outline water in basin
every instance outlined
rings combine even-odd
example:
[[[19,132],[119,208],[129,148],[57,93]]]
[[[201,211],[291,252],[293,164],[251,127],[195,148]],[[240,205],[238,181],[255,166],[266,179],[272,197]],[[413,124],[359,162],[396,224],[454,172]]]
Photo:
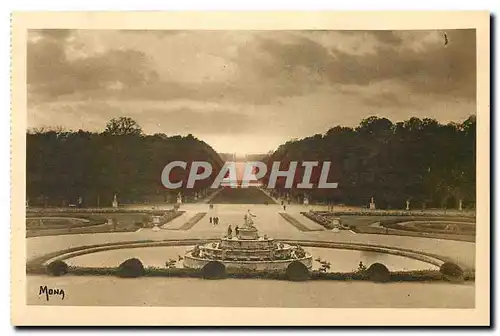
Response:
[[[156,247],[128,248],[124,249],[103,251],[74,257],[66,260],[69,265],[87,267],[116,267],[128,258],[137,258],[141,260],[145,267],[165,267],[166,262],[170,259],[176,259],[176,267],[182,267],[182,258],[187,250],[193,249],[193,246],[170,246],[166,247]],[[305,247],[303,248],[312,254],[314,260],[318,258],[330,262],[331,266],[330,271],[335,272],[347,272],[356,270],[361,260],[366,267],[376,262],[384,263],[391,271],[433,269],[437,269],[437,266],[421,261],[405,257],[382,253],[351,250]],[[313,269],[317,269],[321,266],[319,262],[313,261]]]

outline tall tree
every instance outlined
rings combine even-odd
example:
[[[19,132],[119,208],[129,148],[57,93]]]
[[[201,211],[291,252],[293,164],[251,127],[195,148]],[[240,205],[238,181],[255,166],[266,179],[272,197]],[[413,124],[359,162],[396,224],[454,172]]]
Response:
[[[129,117],[120,117],[118,118],[114,118],[109,121],[106,125],[105,134],[116,135],[142,135],[143,132],[142,129],[136,121]]]

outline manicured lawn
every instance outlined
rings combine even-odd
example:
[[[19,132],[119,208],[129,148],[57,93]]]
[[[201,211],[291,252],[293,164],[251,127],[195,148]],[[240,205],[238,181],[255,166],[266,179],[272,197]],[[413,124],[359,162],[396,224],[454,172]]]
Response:
[[[240,188],[231,188],[227,187],[229,188],[225,188],[214,197],[211,201],[211,203],[216,204],[265,204],[266,202],[269,204],[275,204],[274,200],[268,196],[263,192],[256,187]]]
[[[57,216],[58,220],[57,225],[47,226],[52,222],[48,221],[46,227],[37,227],[32,224],[27,226],[26,237],[46,236],[53,235],[76,234],[101,233],[114,232],[132,232],[137,230],[150,222],[150,214],[138,212],[132,213],[101,213],[81,214],[73,212],[58,212],[54,214],[48,213],[39,214],[44,217]],[[74,222],[80,223],[80,221],[73,220],[70,218],[80,218],[91,219],[90,223],[95,223],[94,225],[78,226]],[[29,218],[39,215],[29,214],[26,222],[30,221],[36,223],[36,219]],[[183,213],[179,211],[177,216]],[[68,217],[67,221],[62,217]],[[109,224],[114,221],[116,224]],[[99,223],[95,222],[99,218]]]

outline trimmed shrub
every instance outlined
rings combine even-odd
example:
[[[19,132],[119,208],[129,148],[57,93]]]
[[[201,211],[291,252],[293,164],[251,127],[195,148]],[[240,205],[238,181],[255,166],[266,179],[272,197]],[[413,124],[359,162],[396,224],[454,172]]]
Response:
[[[464,280],[464,272],[457,264],[450,262],[445,262],[440,268],[440,273],[442,274],[443,278],[449,281],[456,282],[460,282]]]
[[[202,277],[205,279],[222,279],[226,277],[226,268],[224,264],[218,261],[210,261],[203,267],[201,271],[202,273]]]
[[[56,276],[60,276],[66,274],[68,271],[68,266],[64,261],[60,260],[58,260],[51,262],[47,267],[47,272],[49,275]]]
[[[390,272],[386,266],[380,263],[373,263],[366,271],[366,272],[369,278],[370,279],[375,282],[386,282],[390,281],[391,275],[390,277]]]
[[[141,261],[140,260],[136,258],[131,258],[133,259],[128,259],[121,264],[119,266],[117,270],[117,275],[120,277],[131,278],[143,276],[145,274],[145,270],[143,265]]]
[[[148,214],[144,214],[142,217],[142,223],[145,225],[150,224],[148,223],[152,222],[152,216]]]
[[[294,261],[288,265],[286,272],[286,278],[291,281],[305,281],[309,279],[310,278],[310,274],[309,270],[302,262],[298,261]]]

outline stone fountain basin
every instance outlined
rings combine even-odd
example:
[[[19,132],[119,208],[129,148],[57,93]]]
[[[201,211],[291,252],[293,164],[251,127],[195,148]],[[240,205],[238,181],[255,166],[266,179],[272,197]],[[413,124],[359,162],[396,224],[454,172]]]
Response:
[[[308,269],[312,268],[312,255],[307,252],[305,257],[295,259],[273,260],[260,260],[257,258],[248,258],[251,260],[231,260],[227,259],[221,260],[198,257],[194,257],[191,250],[185,255],[183,265],[185,268],[199,269],[203,268],[206,264],[212,261],[218,261],[224,264],[226,268],[247,270],[268,271],[284,271],[290,263],[297,261],[302,262]]]
[[[367,267],[375,262],[383,263],[392,271],[406,271],[432,269],[438,269],[443,261],[423,255],[415,251],[406,256],[400,255],[397,248],[381,247],[375,252],[371,246],[369,251],[362,246],[354,246],[350,248],[326,247],[332,243],[324,243],[325,246],[319,247],[303,246],[304,250],[313,257],[311,262],[313,269],[319,268],[320,264],[317,259],[325,260],[331,263],[331,272],[350,272],[355,270],[361,260]],[[131,258],[137,258],[141,260],[145,267],[165,267],[165,263],[170,259],[177,259],[176,267],[184,267],[185,254],[194,248],[194,243],[182,245],[159,246],[146,246],[138,243],[136,247],[119,246],[111,248],[107,247],[88,249],[88,252],[77,252],[64,254],[47,260],[45,264],[57,259],[65,260],[70,265],[84,267],[116,267],[125,260]],[[196,260],[188,256],[188,263],[192,262],[203,264],[204,260]],[[279,264],[287,261],[277,260]]]

